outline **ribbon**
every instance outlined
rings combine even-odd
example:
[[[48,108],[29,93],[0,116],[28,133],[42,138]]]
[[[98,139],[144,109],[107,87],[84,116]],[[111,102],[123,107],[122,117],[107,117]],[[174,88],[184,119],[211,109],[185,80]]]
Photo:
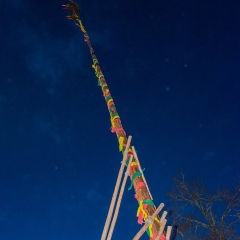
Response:
[[[129,188],[127,189],[130,190],[131,190],[133,185],[133,182],[136,177],[139,177],[143,174],[140,172],[135,172],[132,176],[131,184]]]
[[[152,236],[153,238],[152,228],[152,224],[150,224],[147,230],[147,233],[151,240],[152,238],[153,240]]]
[[[124,141],[124,137],[120,136],[122,137],[119,137],[118,142],[119,140],[119,151],[122,151]]]
[[[155,239],[157,234],[155,232],[152,237],[151,236],[150,240],[158,240],[156,239]]]
[[[132,163],[130,167],[130,175],[132,175],[133,169],[136,168],[138,167],[136,166],[138,166],[136,162],[135,161],[133,162]]]
[[[141,225],[143,221],[144,218],[144,220],[146,219],[148,215],[146,211],[145,210],[147,206],[147,204],[143,204],[143,200],[142,199],[139,203],[139,208],[138,206],[137,214],[136,214],[138,218],[138,224],[139,224]]]
[[[146,182],[140,182],[136,185],[135,189],[137,190],[142,187],[147,185],[144,183]]]

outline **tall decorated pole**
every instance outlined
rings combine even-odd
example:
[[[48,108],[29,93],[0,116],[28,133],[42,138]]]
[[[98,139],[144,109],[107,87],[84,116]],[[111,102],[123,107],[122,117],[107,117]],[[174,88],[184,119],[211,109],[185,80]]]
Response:
[[[98,60],[96,56],[93,48],[91,44],[89,36],[82,23],[79,16],[80,9],[78,5],[71,0],[67,4],[62,7],[70,12],[70,14],[67,18],[76,22],[76,25],[80,28],[84,35],[84,40],[88,45],[93,62],[92,67],[94,68],[96,77],[98,78],[98,84],[101,88],[110,115],[111,127],[111,132],[116,133],[119,144],[119,150],[124,154],[126,148],[127,140],[126,134],[123,128],[121,120],[119,116],[114,102],[104,76],[101,70]],[[131,181],[131,186],[127,189],[129,190],[133,187],[135,191],[135,197],[138,201],[139,207],[137,211],[138,223],[142,224],[143,220],[147,220],[151,216],[153,215],[156,210],[156,207],[154,203],[145,180],[142,172],[140,168],[137,160],[133,153],[131,145],[127,151],[127,164],[132,157],[131,167],[130,165],[129,173]],[[147,230],[150,239],[154,239],[158,240],[160,239],[158,235],[161,225],[161,218],[157,215],[151,222]],[[158,237],[158,239],[155,238]]]

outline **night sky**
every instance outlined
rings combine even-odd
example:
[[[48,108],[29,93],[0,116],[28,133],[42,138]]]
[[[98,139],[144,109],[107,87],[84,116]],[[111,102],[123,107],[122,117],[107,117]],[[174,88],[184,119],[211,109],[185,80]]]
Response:
[[[62,10],[61,5],[68,2],[61,0],[46,1],[26,0],[1,0],[0,17],[0,64],[0,240],[91,240],[100,239],[111,197],[122,157],[118,150],[118,143],[115,134],[111,133],[108,110],[93,70],[91,57],[82,33],[72,22],[66,19],[67,11]],[[239,13],[240,3],[235,0],[169,0],[132,1],[126,0],[117,0],[87,1],[79,0],[80,16],[89,35],[127,135],[133,135],[132,143],[135,147],[156,205],[164,202],[167,210],[173,207],[165,192],[173,188],[173,178],[181,170],[190,178],[203,179],[208,188],[213,190],[219,186],[230,188],[236,184],[239,179],[240,137],[240,20]],[[126,190],[124,196],[113,240],[131,240],[140,227],[137,223],[136,214],[138,205],[133,196],[135,192]],[[142,240],[148,239],[146,233]]]

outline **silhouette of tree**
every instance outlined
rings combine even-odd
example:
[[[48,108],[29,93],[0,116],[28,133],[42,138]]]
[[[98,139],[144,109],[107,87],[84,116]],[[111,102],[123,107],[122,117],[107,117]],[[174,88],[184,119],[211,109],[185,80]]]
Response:
[[[175,239],[202,240],[235,240],[240,239],[239,233],[240,219],[240,181],[234,191],[218,189],[215,194],[209,194],[203,183],[195,180],[191,181],[187,181],[184,174],[182,173],[174,178],[174,188],[172,192],[168,192],[169,196],[174,199],[176,209],[174,215],[174,224],[177,228],[177,235]]]

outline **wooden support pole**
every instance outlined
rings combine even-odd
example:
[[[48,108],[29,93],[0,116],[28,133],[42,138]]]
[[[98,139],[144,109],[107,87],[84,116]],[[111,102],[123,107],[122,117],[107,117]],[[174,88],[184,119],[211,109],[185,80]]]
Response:
[[[167,227],[166,240],[170,240],[172,228],[173,227],[169,226]]]
[[[117,197],[123,173],[123,172],[126,162],[128,150],[129,149],[132,138],[132,136],[129,136],[128,138],[126,147],[121,164],[121,167],[120,167],[116,183],[112,197],[111,203],[109,209],[105,224],[102,234],[101,240],[105,240],[108,232],[110,223],[112,218],[113,211],[115,206],[115,204]]]
[[[121,202],[125,187],[127,179],[129,175],[129,171],[131,163],[132,162],[133,156],[131,156],[131,157],[128,164],[127,170],[124,177],[121,188],[119,195],[118,200],[114,214],[109,231],[108,235],[107,240],[111,240],[114,228],[115,228],[116,221],[118,216],[119,211]]]
[[[164,229],[166,225],[167,220],[165,219],[163,219],[163,221],[161,223],[158,235],[157,236],[155,239],[158,240],[156,239],[160,239],[160,238],[163,233]]]
[[[167,220],[165,218],[167,214],[167,213],[168,212],[164,211],[161,217],[160,222],[160,228],[158,233],[155,239],[158,240],[160,239],[160,237],[163,233],[164,229],[166,225]]]
[[[141,236],[142,236],[149,226],[149,225],[153,223],[156,216],[157,216],[164,206],[164,203],[161,203],[152,216],[147,219],[144,225],[139,231],[133,239],[134,240],[139,240]]]
[[[140,172],[142,172],[142,177],[144,181],[149,194],[151,198],[152,200],[153,198],[149,189],[147,182],[143,173],[143,171],[141,167],[140,162],[135,149],[136,148],[132,147],[133,154],[136,161],[138,165]]]
[[[160,219],[160,223],[161,222],[166,218],[167,212],[168,211],[164,211]]]

